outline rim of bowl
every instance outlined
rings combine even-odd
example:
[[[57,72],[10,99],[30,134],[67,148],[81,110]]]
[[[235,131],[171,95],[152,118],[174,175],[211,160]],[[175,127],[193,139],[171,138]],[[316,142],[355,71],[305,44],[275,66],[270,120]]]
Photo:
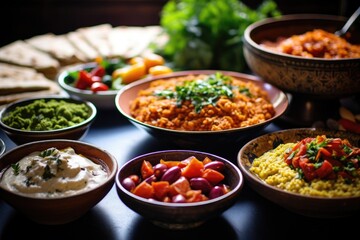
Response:
[[[69,92],[74,93],[88,95],[96,95],[103,96],[114,95],[120,90],[115,90],[99,91],[95,93],[93,91],[89,90],[85,90],[79,89],[70,85],[65,82],[65,77],[70,74],[68,73],[74,71],[78,71],[87,68],[95,67],[98,64],[95,62],[88,62],[90,63],[80,64],[72,67],[62,71],[57,77],[58,82],[61,87],[65,90]]]
[[[271,17],[260,20],[251,24],[246,28],[244,32],[244,36],[245,44],[247,43],[256,49],[258,49],[270,55],[286,57],[287,58],[305,61],[314,62],[329,62],[340,61],[344,62],[349,61],[359,60],[359,58],[339,58],[335,59],[321,58],[313,57],[315,58],[305,58],[300,56],[296,56],[289,54],[278,52],[262,47],[257,43],[250,37],[251,32],[258,27],[269,25],[274,23],[291,21],[304,20],[323,20],[342,21],[346,22],[346,18],[342,16],[331,15],[321,14],[288,14],[290,15],[285,15],[277,17]]]
[[[305,195],[284,190],[266,183],[266,182],[250,172],[242,163],[241,158],[244,154],[245,149],[250,145],[262,138],[266,138],[268,136],[276,134],[281,134],[289,132],[298,131],[305,131],[303,132],[312,131],[317,131],[320,129],[313,128],[296,128],[292,129],[289,129],[281,130],[270,133],[264,134],[253,139],[246,143],[239,151],[237,157],[237,162],[240,169],[242,173],[248,177],[249,177],[254,181],[261,185],[265,186],[275,192],[282,193],[280,194],[285,194],[304,199],[313,199],[331,201],[336,201],[343,200],[360,198],[360,196],[340,197],[331,197],[311,196]],[[319,130],[322,131],[326,131],[328,130],[322,129]],[[341,131],[337,131],[335,132],[341,133]],[[330,132],[334,130],[329,130],[329,132]]]
[[[208,205],[219,201],[220,200],[225,199],[239,192],[243,188],[244,182],[244,178],[242,173],[238,167],[230,161],[222,157],[209,153],[200,151],[192,150],[179,149],[175,150],[163,150],[146,153],[135,157],[129,160],[120,168],[119,168],[115,178],[115,183],[117,187],[124,193],[132,198],[150,205],[154,205],[168,207],[179,207],[177,208],[192,207],[202,205]],[[239,180],[235,187],[225,194],[221,196],[216,198],[198,202],[188,203],[169,203],[158,201],[148,201],[148,199],[138,196],[125,189],[122,185],[120,181],[120,174],[122,170],[136,160],[139,160],[148,156],[170,153],[175,153],[177,152],[186,152],[190,154],[200,154],[215,158],[225,162],[230,165],[237,174]]]
[[[4,140],[0,138],[0,157],[5,153],[6,149],[6,145],[4,141],[2,141]]]
[[[30,142],[16,147],[12,149],[0,156],[0,161],[2,158],[17,152],[19,149],[28,148],[29,146],[33,146],[38,144],[47,143],[69,143],[69,147],[73,143],[94,148],[98,150],[106,153],[112,161],[112,163],[114,166],[112,171],[107,167],[108,174],[108,178],[102,183],[96,186],[95,187],[79,193],[76,193],[72,195],[56,197],[48,198],[50,197],[39,197],[31,196],[24,194],[17,193],[4,188],[0,184],[0,187],[2,190],[17,196],[34,199],[50,201],[53,201],[61,199],[68,198],[78,197],[87,194],[87,193],[100,188],[107,184],[114,179],[118,170],[118,164],[116,159],[111,153],[104,149],[101,149],[95,145],[77,140],[59,139],[49,139],[51,140],[46,140]],[[10,167],[10,164],[0,171],[0,181],[2,178],[3,172]],[[103,165],[107,166],[107,164],[101,159],[100,159]],[[88,158],[85,154],[83,155]],[[20,157],[18,161],[21,159]],[[35,150],[33,151],[39,151]]]
[[[83,127],[91,123],[95,118],[97,114],[97,109],[93,103],[89,101],[70,98],[58,96],[51,96],[53,97],[31,98],[23,99],[10,103],[0,110],[0,127],[9,131],[14,132],[22,133],[30,135],[36,134],[47,133],[59,133]],[[64,128],[51,130],[40,131],[30,130],[23,130],[11,127],[5,124],[2,120],[6,112],[8,112],[10,108],[14,108],[18,104],[26,103],[26,102],[30,103],[36,100],[40,100],[41,99],[49,100],[53,99],[60,100],[64,100],[69,102],[82,103],[86,104],[89,109],[91,109],[91,115],[86,119],[84,121],[79,123],[75,125]]]
[[[248,130],[269,124],[274,120],[280,117],[284,114],[287,109],[289,105],[289,101],[287,95],[283,91],[271,84],[266,82],[261,81],[258,77],[255,76],[237,72],[220,70],[191,70],[187,71],[180,71],[153,77],[151,76],[131,83],[127,85],[120,89],[115,98],[115,103],[116,107],[121,114],[131,121],[143,126],[148,127],[159,130],[176,133],[187,134],[191,135],[196,134],[211,134],[228,133]],[[167,78],[180,77],[180,76],[193,74],[195,75],[204,74],[212,74],[217,72],[221,72],[226,75],[229,75],[240,78],[243,78],[247,81],[255,83],[258,87],[260,84],[262,88],[265,86],[269,86],[274,89],[275,89],[279,96],[275,103],[277,105],[273,107],[275,108],[280,105],[283,101],[285,104],[284,108],[279,110],[281,112],[276,112],[274,116],[267,120],[250,126],[234,128],[216,131],[189,131],[177,130],[169,129],[151,125],[140,121],[134,118],[123,110],[120,105],[120,98],[123,93],[128,90],[136,86],[149,82],[161,79]]]

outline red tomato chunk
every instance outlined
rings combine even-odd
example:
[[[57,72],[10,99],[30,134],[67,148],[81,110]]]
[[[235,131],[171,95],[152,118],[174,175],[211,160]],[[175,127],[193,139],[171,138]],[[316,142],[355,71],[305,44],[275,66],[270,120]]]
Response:
[[[202,161],[193,156],[181,161],[166,161],[161,159],[159,163],[154,165],[145,160],[142,163],[139,175],[133,174],[123,179],[122,184],[124,188],[138,196],[149,199],[165,202],[181,203],[198,202],[219,197],[230,191],[230,187],[226,184],[224,172],[225,168],[225,164],[220,161],[213,161],[207,157]]]
[[[314,179],[335,179],[339,177],[346,179],[346,181],[350,182],[360,174],[359,164],[360,156],[360,148],[351,145],[348,140],[337,138],[328,138],[324,135],[313,138],[305,138],[298,142],[289,152],[285,154],[285,162],[299,173],[299,176],[307,181],[311,181]]]

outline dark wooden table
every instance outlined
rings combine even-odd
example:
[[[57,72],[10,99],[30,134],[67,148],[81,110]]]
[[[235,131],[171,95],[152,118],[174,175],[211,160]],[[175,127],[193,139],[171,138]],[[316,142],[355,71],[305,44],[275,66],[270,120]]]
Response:
[[[338,235],[342,240],[353,235],[356,239],[359,223],[359,213],[347,218],[333,219],[320,219],[306,217],[292,213],[273,203],[263,198],[250,188],[246,183],[235,204],[220,216],[207,222],[203,225],[195,229],[182,231],[171,231],[157,227],[125,206],[118,197],[114,186],[107,196],[97,205],[84,216],[76,221],[65,225],[53,226],[39,225],[30,221],[0,199],[0,239],[4,240],[25,239],[116,239],[120,240],[141,239],[185,239],[189,240],[212,239],[217,236],[224,240],[241,239],[332,239]],[[114,111],[99,111],[98,115],[89,132],[82,140],[95,145],[111,152],[117,159],[120,166],[137,155],[153,151],[180,147],[169,145],[156,139],[134,126],[118,112]],[[245,142],[254,137],[249,135],[248,139],[230,145],[214,147],[200,146],[196,150],[207,151],[226,158],[235,163],[238,152]],[[280,120],[271,124],[262,131],[255,134],[258,135],[291,127]],[[6,143],[7,151],[16,146],[0,129],[0,137]]]

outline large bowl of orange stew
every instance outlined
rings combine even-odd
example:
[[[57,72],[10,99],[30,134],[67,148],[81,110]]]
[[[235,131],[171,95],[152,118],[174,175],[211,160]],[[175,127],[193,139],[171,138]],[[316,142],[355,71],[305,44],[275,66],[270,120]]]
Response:
[[[183,147],[206,146],[233,143],[243,140],[257,134],[282,115],[288,107],[288,97],[279,89],[251,75],[235,72],[211,70],[178,71],[161,76],[151,77],[131,83],[120,90],[116,96],[115,103],[119,112],[138,128],[147,132],[158,141],[169,143]]]

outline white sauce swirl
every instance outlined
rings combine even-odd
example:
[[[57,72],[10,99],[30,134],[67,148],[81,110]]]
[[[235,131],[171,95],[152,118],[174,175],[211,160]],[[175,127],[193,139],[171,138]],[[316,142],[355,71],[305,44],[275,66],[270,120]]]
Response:
[[[0,186],[11,191],[34,197],[63,197],[86,191],[95,187],[106,181],[108,174],[106,170],[100,165],[81,155],[75,153],[73,148],[69,147],[61,150],[54,148],[50,148],[41,152],[34,152],[20,160],[17,164],[13,165],[7,169],[0,180]]]

